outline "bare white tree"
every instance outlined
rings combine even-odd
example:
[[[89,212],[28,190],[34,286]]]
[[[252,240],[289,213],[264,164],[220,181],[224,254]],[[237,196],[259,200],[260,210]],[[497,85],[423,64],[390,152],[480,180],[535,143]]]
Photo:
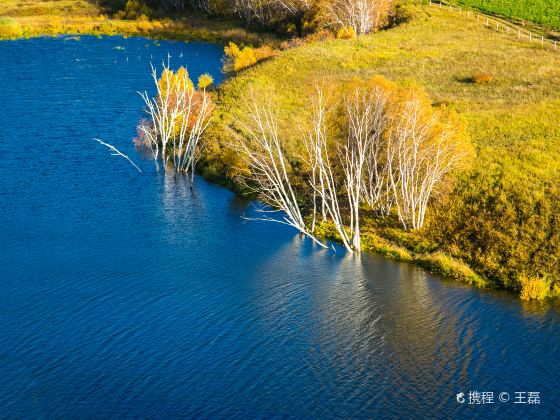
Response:
[[[368,146],[361,127],[362,121],[349,119],[349,132],[343,145],[337,145],[336,149],[339,160],[332,160],[326,127],[328,112],[322,91],[319,87],[315,103],[314,130],[308,139],[307,146],[309,161],[312,171],[311,186],[314,191],[314,202],[318,198],[336,229],[345,248],[350,252],[361,251],[359,216],[359,205],[361,197],[362,179],[362,172],[366,157]],[[349,223],[348,230],[345,224],[345,212],[344,203],[348,206],[349,214]],[[354,109],[355,104],[350,98],[346,103],[347,112]],[[337,171],[340,167],[345,179],[341,183],[337,178]],[[342,201],[343,191],[346,191],[346,200]]]
[[[364,200],[377,208],[386,194],[387,179],[380,161],[384,150],[383,136],[387,123],[387,109],[390,93],[381,87],[369,88],[357,85],[344,99],[344,118],[347,124],[346,135],[342,143],[337,145],[329,145],[326,125],[329,112],[325,104],[324,94],[320,88],[317,89],[316,104],[313,120],[313,130],[308,139],[307,146],[311,175],[310,183],[314,192],[313,201],[313,209],[316,214],[320,202],[323,221],[327,215],[333,223],[345,247],[350,251],[361,251],[360,214],[360,205]],[[329,149],[336,149],[338,159],[332,160]]]
[[[255,21],[261,24],[265,24],[275,20],[280,20],[286,17],[301,14],[310,9],[313,4],[313,0],[233,0],[233,8],[234,12],[247,23]]]
[[[311,230],[314,233],[316,226],[316,218],[318,211],[318,205],[320,202],[322,222],[327,221],[327,214],[326,203],[323,198],[325,195],[325,186],[321,159],[323,155],[322,147],[326,147],[327,141],[327,137],[326,116],[328,112],[326,108],[322,91],[318,86],[316,100],[316,107],[312,117],[312,130],[309,134],[308,141],[305,143],[309,158],[309,164],[311,168],[311,177],[310,182],[313,192],[313,216]]]
[[[468,151],[456,137],[456,129],[448,123],[442,126],[438,120],[439,115],[426,108],[430,105],[425,103],[419,98],[413,97],[405,103],[390,133],[387,155],[388,170],[390,185],[399,218],[405,228],[419,229],[423,227],[429,202],[434,192],[442,183],[448,173],[462,165],[467,155]]]
[[[189,174],[193,182],[195,165],[200,154],[201,140],[202,136],[209,124],[212,110],[212,104],[205,90],[197,92],[186,71],[171,72],[169,65],[163,64],[162,78],[158,78],[157,70],[152,66],[152,76],[157,89],[157,97],[151,98],[146,91],[140,94],[146,105],[146,110],[150,118],[148,123],[141,124],[139,128],[150,147],[155,161],[159,158],[160,150],[164,169],[168,171],[169,163],[173,163],[172,167],[175,172]]]
[[[314,203],[320,200],[323,213],[323,216],[327,215],[334,225],[341,239],[343,245],[349,252],[353,252],[351,236],[346,229],[344,224],[343,211],[339,200],[340,194],[340,186],[336,176],[329,149],[329,145],[326,126],[327,114],[327,110],[322,91],[318,89],[315,109],[314,111],[315,115],[313,120],[315,127],[306,144],[309,157],[309,162],[312,169],[313,173],[310,183],[314,193]],[[313,208],[316,210],[316,203]]]
[[[167,164],[168,160],[167,152],[169,144],[173,137],[175,122],[180,111],[180,103],[172,101],[172,96],[168,94],[172,89],[171,85],[172,81],[171,77],[164,77],[164,86],[158,82],[159,78],[156,70],[152,64],[152,77],[157,89],[157,95],[152,99],[146,91],[139,93],[147,107],[146,111],[150,118],[148,124],[142,124],[139,128],[149,143],[154,159],[157,160],[161,151],[164,168]],[[169,65],[163,64],[163,74],[170,72]]]
[[[366,100],[370,102],[372,109],[367,111],[368,107],[364,107],[370,119],[369,126],[371,130],[369,134],[369,141],[370,145],[366,159],[365,178],[365,183],[363,193],[363,200],[374,210],[383,215],[387,215],[389,213],[393,203],[392,196],[388,187],[389,178],[387,173],[386,150],[387,143],[384,134],[388,128],[389,118],[389,100],[391,95],[390,91],[379,86],[374,86]]]
[[[275,0],[276,6],[278,8],[285,11],[290,14],[294,15],[310,10],[314,3],[313,0]]]
[[[240,122],[249,136],[249,141],[235,143],[235,149],[249,168],[243,179],[245,186],[258,194],[273,210],[260,209],[262,213],[284,211],[283,220],[267,216],[260,219],[278,222],[292,226],[318,243],[314,235],[318,216],[333,223],[344,247],[350,252],[359,252],[361,248],[360,208],[364,202],[384,215],[394,207],[404,228],[418,229],[423,226],[428,206],[435,192],[440,191],[448,174],[461,166],[470,150],[452,119],[442,123],[441,113],[435,112],[423,96],[414,94],[403,100],[392,98],[393,90],[383,86],[356,84],[339,105],[336,122],[345,132],[342,138],[330,138],[329,119],[335,114],[328,104],[322,89],[318,87],[316,98],[311,102],[314,106],[311,130],[305,142],[310,170],[307,178],[312,190],[312,221],[310,229],[306,226],[299,201],[295,193],[292,177],[280,137],[277,118],[270,105],[260,106],[255,99],[247,107],[250,124]]]
[[[180,11],[185,9],[189,5],[196,10],[206,11],[210,11],[211,4],[211,0],[161,0],[164,7],[168,10],[178,10]]]
[[[350,27],[359,35],[368,33],[383,25],[388,15],[394,6],[394,0],[327,0],[327,5],[326,9],[328,17],[332,24],[339,27]]]
[[[371,91],[363,87],[355,87],[345,100],[345,105],[348,121],[348,131],[343,149],[343,165],[345,177],[345,183],[350,213],[350,229],[352,233],[352,247],[358,252],[361,248],[360,223],[360,206],[365,190],[364,175],[368,158],[379,153],[381,137],[383,132],[388,95],[379,88],[375,88]]]
[[[178,89],[175,100],[180,104],[179,114],[175,123],[178,128],[173,138],[173,160],[175,171],[190,174],[191,182],[194,180],[195,166],[200,156],[199,150],[202,136],[210,122],[210,116],[212,109],[208,96],[205,91],[197,92],[193,87],[189,87],[190,80],[186,72],[179,75],[177,82],[180,87],[186,87]]]
[[[207,12],[211,11],[211,0],[188,0],[192,8],[196,10],[201,10]],[[171,0],[176,2],[177,3],[185,3],[185,0]]]
[[[238,121],[249,135],[250,142],[241,141],[232,145],[249,168],[249,173],[240,180],[251,191],[255,192],[264,203],[272,208],[272,211],[260,207],[259,212],[266,215],[257,219],[285,224],[293,227],[319,245],[325,247],[309,230],[306,225],[292,183],[288,168],[287,160],[285,156],[280,138],[277,118],[269,105],[260,106],[254,97],[247,105],[247,113],[251,122]],[[284,214],[281,219],[269,216],[265,214],[283,212]]]

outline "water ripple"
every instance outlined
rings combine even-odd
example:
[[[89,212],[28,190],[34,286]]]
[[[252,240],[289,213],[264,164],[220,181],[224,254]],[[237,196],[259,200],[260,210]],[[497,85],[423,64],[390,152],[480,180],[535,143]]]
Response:
[[[355,257],[320,249],[285,227],[244,221],[239,214],[251,214],[254,208],[227,191],[198,179],[193,192],[182,179],[157,173],[150,161],[141,159],[131,141],[143,106],[136,92],[150,87],[149,56],[157,63],[169,53],[184,60],[193,76],[209,70],[220,80],[222,47],[193,43],[155,43],[144,39],[82,37],[80,42],[65,42],[63,38],[0,42],[0,78],[5,102],[0,124],[10,129],[0,131],[0,239],[0,283],[3,298],[0,302],[0,378],[0,418],[187,418],[355,418],[478,417],[557,417],[558,379],[554,372],[560,347],[558,308],[523,304],[509,294],[489,293],[435,278],[414,266],[392,262],[370,255]],[[455,402],[455,392],[486,391],[542,391],[543,405],[515,411],[513,405],[468,408]],[[141,176],[97,147],[91,137],[103,138],[136,159],[146,172]],[[118,45],[127,47],[124,52],[113,50]]]

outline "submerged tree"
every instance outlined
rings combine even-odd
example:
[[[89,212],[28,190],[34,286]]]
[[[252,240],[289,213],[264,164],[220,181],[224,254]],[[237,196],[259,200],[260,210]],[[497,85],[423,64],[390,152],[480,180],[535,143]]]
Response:
[[[169,67],[163,64],[163,70],[159,79],[156,70],[152,65],[152,76],[157,88],[157,96],[152,98],[145,92],[140,94],[146,104],[149,120],[139,125],[140,142],[151,148],[154,159],[158,160],[160,156],[165,170],[171,169],[177,173],[189,174],[193,181],[195,166],[200,154],[202,136],[208,126],[213,107],[209,95],[204,88],[209,85],[207,80],[199,81],[200,90],[196,89],[186,69],[182,67],[174,73]],[[201,77],[208,78],[207,74]]]
[[[316,239],[307,227],[293,185],[279,132],[277,116],[272,110],[269,104],[262,105],[253,97],[246,109],[249,121],[238,121],[249,135],[249,141],[236,142],[233,146],[247,166],[248,170],[245,176],[240,176],[241,181],[247,190],[254,192],[266,204],[273,210],[262,208],[258,211],[266,215],[256,220],[263,220],[286,224],[293,227],[303,234],[309,237],[316,243],[324,247],[322,243]],[[266,216],[267,213],[276,213],[281,211],[285,214],[282,219]]]

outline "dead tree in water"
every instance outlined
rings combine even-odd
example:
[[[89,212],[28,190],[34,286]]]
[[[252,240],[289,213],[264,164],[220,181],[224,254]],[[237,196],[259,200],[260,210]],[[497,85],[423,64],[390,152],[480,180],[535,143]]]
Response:
[[[178,173],[190,174],[191,180],[193,180],[195,166],[200,153],[201,138],[209,123],[212,110],[212,104],[206,91],[196,90],[185,68],[181,68],[175,72],[171,71],[169,66],[164,64],[162,74],[159,78],[156,70],[152,65],[152,76],[157,89],[157,95],[151,98],[146,91],[140,94],[146,105],[146,111],[149,116],[149,121],[138,126],[142,137],[142,143],[150,147],[153,157],[157,161],[161,154],[164,170],[172,170]]]
[[[112,145],[105,142],[99,139],[95,138],[94,139],[94,140],[111,150],[112,152],[111,154],[114,156],[120,156],[127,160],[129,163],[141,173],[142,173],[142,170],[126,155],[121,152]]]
[[[247,166],[249,173],[239,178],[247,189],[257,194],[262,201],[273,209],[272,210],[258,209],[262,213],[275,213],[279,211],[285,212],[282,219],[266,216],[255,219],[275,222],[292,226],[301,233],[307,236],[320,246],[326,246],[316,239],[306,226],[292,183],[279,134],[277,118],[268,105],[260,106],[254,98],[247,106],[247,113],[249,117],[249,123],[239,121],[249,135],[249,142],[240,141],[232,145]]]

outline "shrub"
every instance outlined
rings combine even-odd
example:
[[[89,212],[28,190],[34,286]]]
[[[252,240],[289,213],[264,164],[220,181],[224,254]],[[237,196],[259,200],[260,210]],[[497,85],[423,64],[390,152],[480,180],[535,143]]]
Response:
[[[224,52],[228,59],[225,66],[226,70],[232,69],[235,71],[239,71],[247,68],[255,64],[259,61],[267,59],[275,55],[276,53],[271,47],[266,45],[256,49],[247,46],[242,49],[236,44],[231,42],[224,48]]]
[[[23,32],[20,24],[14,19],[8,17],[0,18],[0,38],[16,38],[22,36]]]
[[[351,27],[344,27],[340,29],[339,29],[337,33],[337,38],[340,39],[353,39],[356,35],[356,34],[355,30]]]
[[[214,82],[213,78],[210,74],[206,73],[200,76],[198,80],[197,86],[199,90],[204,90],[211,86]]]
[[[552,289],[551,295],[558,298],[559,296],[560,298],[560,283],[555,283]]]
[[[143,2],[139,0],[128,0],[125,5],[125,9],[116,13],[115,17],[118,19],[127,19],[131,20],[143,17],[150,16],[151,12],[150,8]]]
[[[274,50],[269,46],[265,45],[259,48],[255,49],[254,48],[254,53],[257,60],[258,61],[256,62],[265,60],[272,57],[276,54]]]
[[[305,37],[305,41],[310,43],[315,42],[329,41],[334,39],[334,35],[332,31],[325,29],[321,29],[310,34]],[[298,46],[300,45],[295,45]]]
[[[257,63],[257,59],[254,52],[254,48],[246,47],[241,50],[239,55],[235,58],[233,67],[235,71],[239,71],[249,67]]]
[[[224,49],[225,54],[228,59],[225,66],[226,70],[233,69],[234,71],[238,71],[256,64],[257,60],[254,53],[254,49],[249,47],[245,47],[241,50],[238,45],[232,42],[230,42]]]
[[[152,28],[152,26],[148,19],[139,19],[137,23],[137,27],[139,31],[144,32],[149,32]]]
[[[485,73],[481,73],[473,75],[471,79],[473,83],[478,84],[483,84],[488,83],[493,80],[493,76],[491,74]]]
[[[235,58],[239,56],[241,52],[239,47],[238,46],[238,45],[233,42],[230,42],[224,49],[224,51],[225,55],[229,58]]]
[[[522,276],[519,280],[521,287],[521,300],[530,300],[534,299],[538,300],[542,300],[547,297],[550,290],[548,283],[542,278]]]

